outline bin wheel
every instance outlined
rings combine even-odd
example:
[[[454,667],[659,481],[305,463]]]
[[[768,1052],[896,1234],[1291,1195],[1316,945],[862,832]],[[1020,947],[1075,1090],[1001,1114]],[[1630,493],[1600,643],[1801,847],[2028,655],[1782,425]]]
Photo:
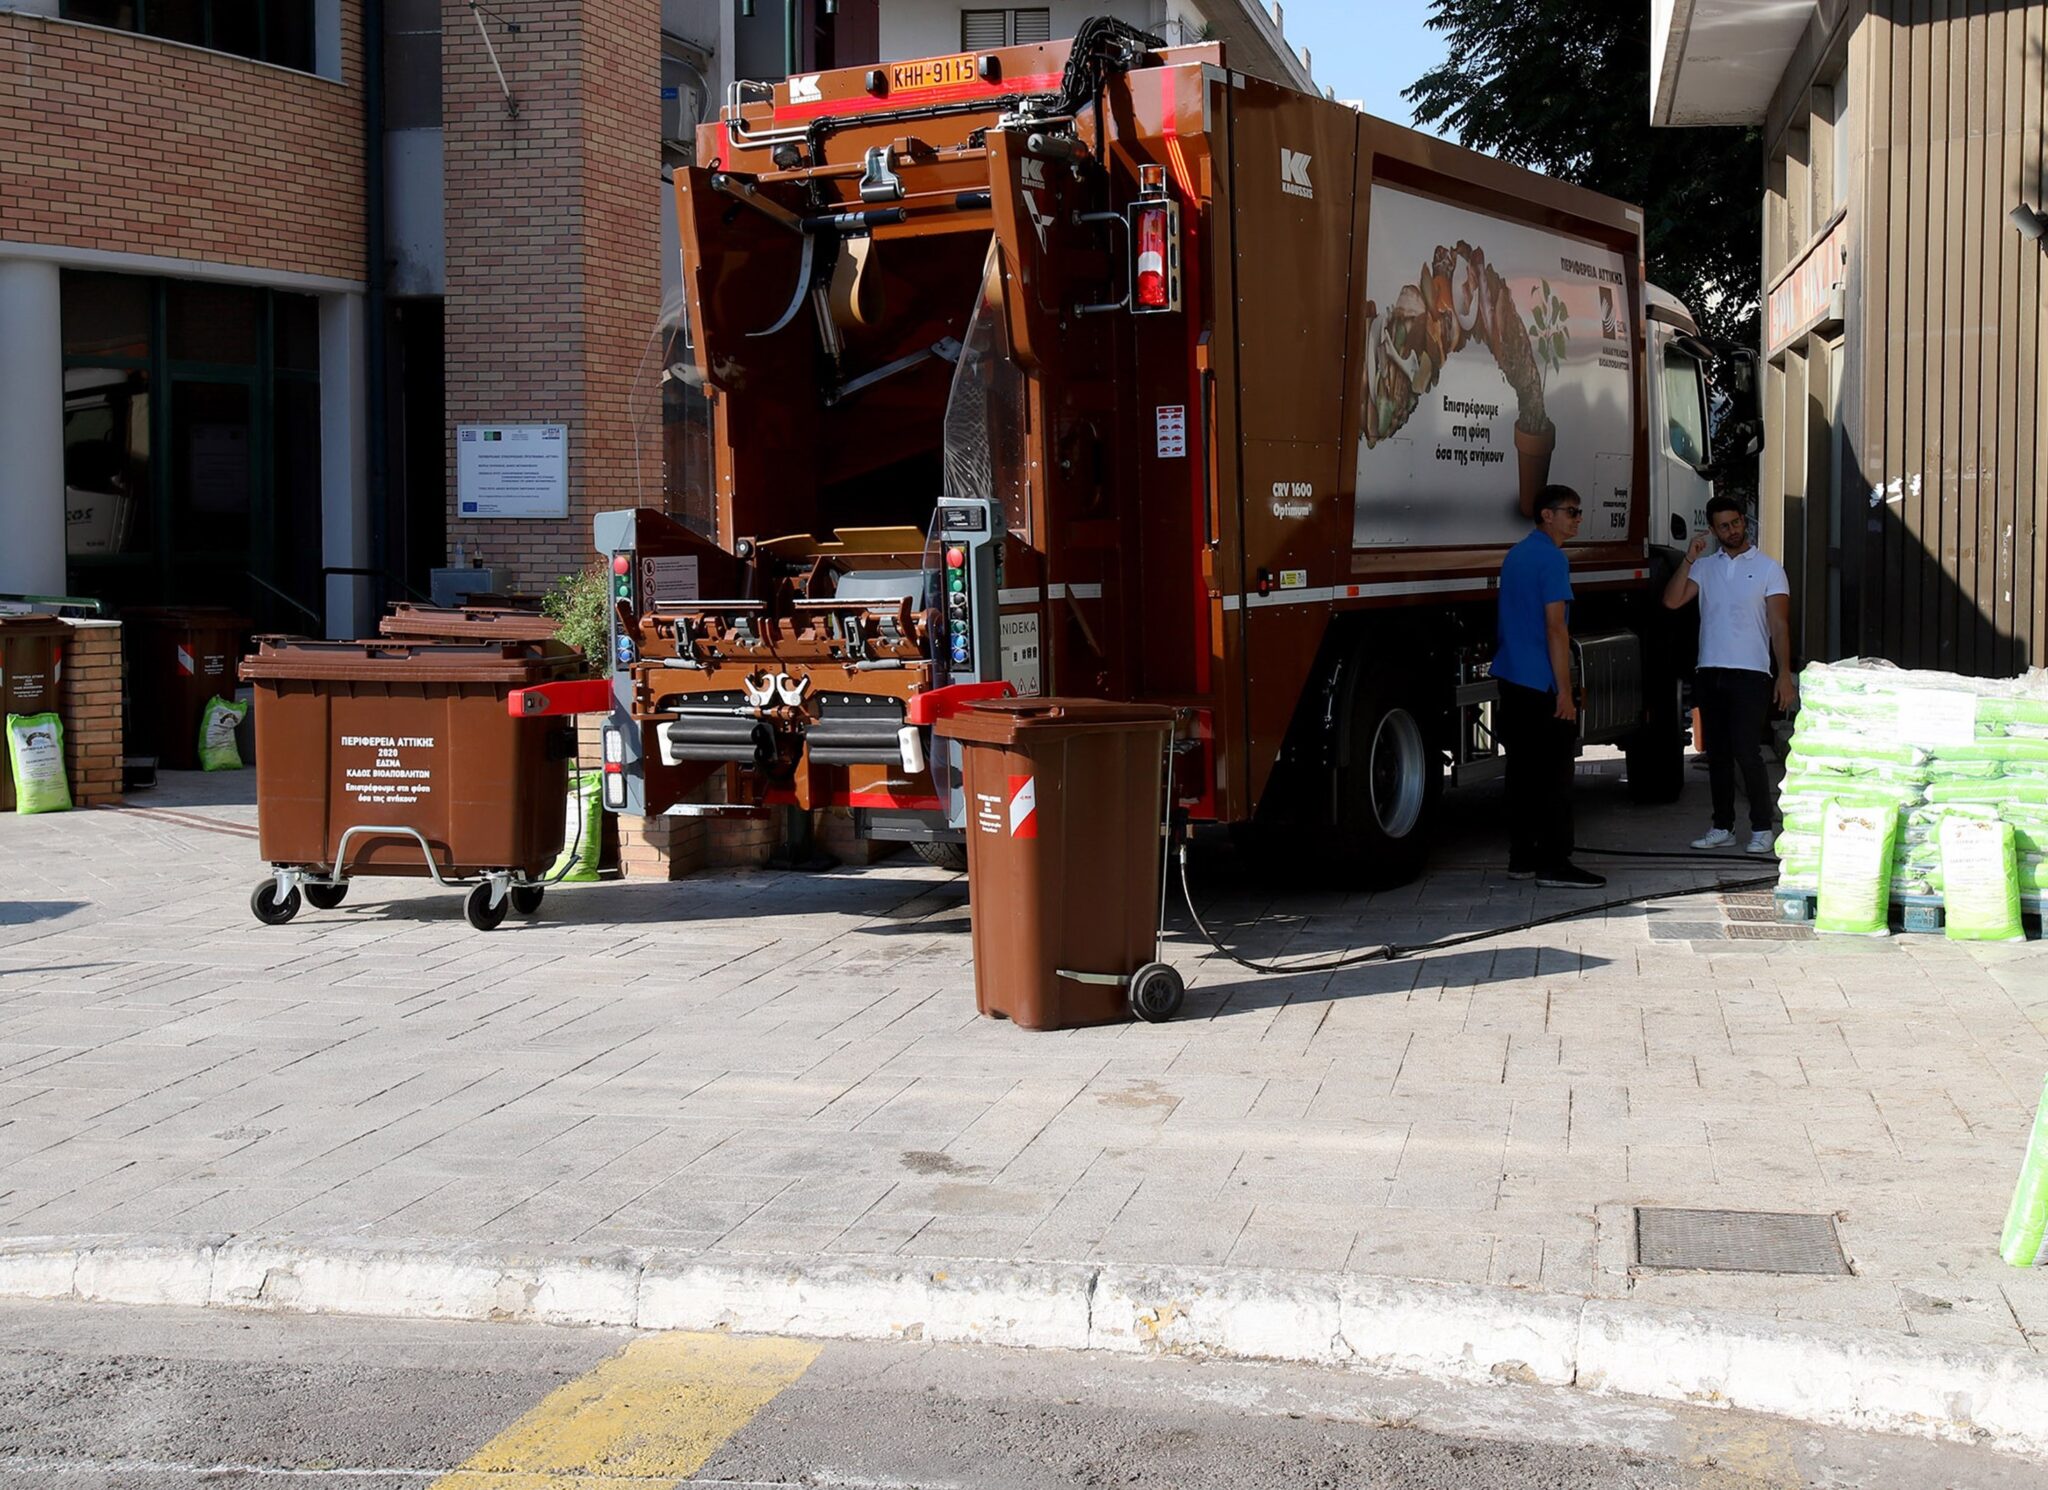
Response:
[[[301,908],[301,893],[295,886],[281,900],[277,894],[276,881],[266,879],[256,887],[252,894],[250,902],[252,912],[261,923],[268,925],[282,925],[292,920]]]
[[[1155,962],[1141,967],[1131,980],[1129,995],[1132,1011],[1138,1018],[1151,1023],[1160,1023],[1170,1020],[1181,1008],[1185,992],[1183,980],[1177,970],[1167,964]]]
[[[316,909],[325,911],[335,909],[343,903],[347,894],[347,884],[319,885],[308,884],[303,888],[306,901]]]
[[[473,887],[466,896],[464,909],[466,918],[473,927],[481,931],[495,930],[505,920],[511,901],[509,896],[493,906],[491,902],[492,888],[487,882]]]
[[[545,886],[519,886],[512,889],[509,896],[511,908],[521,916],[531,916],[540,910],[543,899]]]

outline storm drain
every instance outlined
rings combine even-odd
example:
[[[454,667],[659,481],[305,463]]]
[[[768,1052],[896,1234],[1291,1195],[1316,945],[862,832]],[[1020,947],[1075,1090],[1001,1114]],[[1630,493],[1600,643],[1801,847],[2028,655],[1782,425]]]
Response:
[[[1723,1210],[1637,1207],[1636,1212],[1636,1257],[1640,1267],[1659,1270],[1819,1275],[1850,1275],[1831,1215]]]

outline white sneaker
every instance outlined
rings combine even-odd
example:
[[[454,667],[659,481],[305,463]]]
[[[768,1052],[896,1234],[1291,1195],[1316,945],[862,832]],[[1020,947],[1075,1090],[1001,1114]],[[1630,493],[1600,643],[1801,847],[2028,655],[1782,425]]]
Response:
[[[1731,846],[1737,841],[1733,830],[1715,827],[1703,836],[1692,841],[1691,848],[1698,850],[1713,850]]]
[[[1773,852],[1774,836],[1770,829],[1753,831],[1748,840],[1745,851],[1749,855],[1767,856]]]

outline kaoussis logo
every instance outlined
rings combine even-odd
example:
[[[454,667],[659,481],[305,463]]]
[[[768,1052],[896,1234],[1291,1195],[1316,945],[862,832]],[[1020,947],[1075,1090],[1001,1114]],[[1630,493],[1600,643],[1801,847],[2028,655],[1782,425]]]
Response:
[[[1312,157],[1307,154],[1294,152],[1283,147],[1281,151],[1281,186],[1284,193],[1310,200],[1314,199],[1314,186],[1309,174]]]

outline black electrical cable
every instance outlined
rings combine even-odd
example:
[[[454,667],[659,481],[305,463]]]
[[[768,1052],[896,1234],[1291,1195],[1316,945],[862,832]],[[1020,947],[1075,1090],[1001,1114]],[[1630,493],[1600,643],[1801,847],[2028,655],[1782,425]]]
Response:
[[[1777,863],[1776,855],[1754,855],[1744,854],[1739,857],[1719,852],[1696,850],[1655,851],[1576,846],[1573,851],[1574,856],[1613,857],[1663,860],[1693,860],[1731,864],[1744,862],[1761,863]]]
[[[1196,911],[1187,872],[1187,846],[1184,841],[1179,848],[1179,877],[1185,904],[1196,928],[1217,954],[1240,966],[1259,974],[1306,974],[1330,972],[1375,962],[1390,962],[1423,952],[1438,951],[1624,907],[1689,896],[1755,888],[1777,882],[1775,875],[1732,880],[1616,898],[1571,908],[1510,925],[1414,944],[1387,943],[1369,950],[1318,963],[1280,965],[1254,962],[1230,950],[1209,929]]]

